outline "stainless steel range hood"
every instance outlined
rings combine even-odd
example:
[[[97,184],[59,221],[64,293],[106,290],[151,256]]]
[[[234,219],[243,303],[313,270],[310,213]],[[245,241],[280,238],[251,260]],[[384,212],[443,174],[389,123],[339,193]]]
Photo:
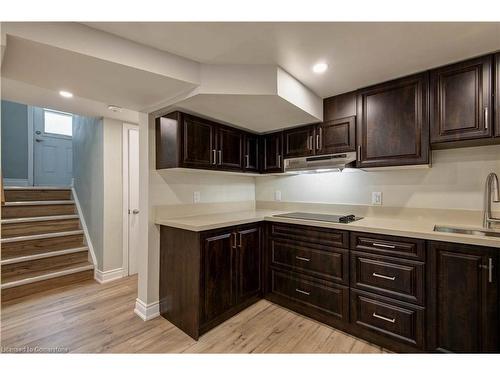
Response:
[[[343,153],[324,155],[284,159],[284,171],[290,173],[317,173],[335,171],[340,171],[354,163],[356,159],[356,152],[346,152],[348,153]]]

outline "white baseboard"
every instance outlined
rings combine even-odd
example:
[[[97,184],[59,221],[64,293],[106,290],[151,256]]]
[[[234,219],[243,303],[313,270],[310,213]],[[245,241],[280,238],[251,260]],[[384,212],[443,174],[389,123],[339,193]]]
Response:
[[[4,178],[4,185],[7,186],[29,186],[28,179],[18,179],[8,178]]]
[[[147,321],[155,318],[159,316],[160,316],[159,307],[159,303],[158,301],[153,303],[147,304],[138,298],[137,297],[134,311],[139,317],[145,321]]]
[[[97,269],[95,269],[94,275],[94,279],[100,284],[109,282],[123,277],[124,276],[124,272],[123,268],[118,268],[113,270],[105,271],[101,271]]]

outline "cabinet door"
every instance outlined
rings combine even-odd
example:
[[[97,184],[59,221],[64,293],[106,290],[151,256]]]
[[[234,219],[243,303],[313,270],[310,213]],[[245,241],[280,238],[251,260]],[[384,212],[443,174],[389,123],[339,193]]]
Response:
[[[357,110],[358,167],[374,167],[425,164],[429,163],[429,126],[427,102],[428,92],[428,75],[423,73],[363,89],[358,92]]]
[[[218,147],[217,154],[218,159],[217,164],[219,169],[230,170],[242,170],[243,166],[242,158],[243,150],[243,133],[237,129],[235,129],[224,127],[219,127],[217,134],[218,134],[217,139],[218,139],[217,146]]]
[[[249,134],[247,133],[244,138],[244,148],[243,167],[245,171],[252,172],[259,172],[259,136],[254,134]]]
[[[215,154],[216,150],[215,143],[215,138],[216,126],[210,122],[194,117],[195,116],[184,115],[183,126],[183,134],[182,166],[187,167],[205,168],[205,169],[215,167]]]
[[[317,127],[317,132],[315,138],[316,154],[331,154],[351,151],[355,151],[355,116],[344,118],[321,123]]]
[[[237,234],[237,253],[238,275],[237,279],[238,285],[238,302],[242,302],[258,294],[261,290],[261,234],[260,225],[239,230]]]
[[[491,107],[492,55],[432,70],[431,75],[431,101],[432,105],[431,116],[431,143],[447,142],[490,137],[492,133],[492,119],[494,115]]]
[[[215,233],[204,237],[202,241],[201,272],[201,323],[203,324],[212,320],[231,308],[234,304],[234,244],[235,234],[233,230],[227,230],[227,231]]]
[[[284,132],[284,157],[287,158],[300,157],[314,155],[315,146],[314,143],[314,126],[306,126],[308,127],[295,128]]]
[[[283,137],[282,132],[268,134],[263,136],[263,170],[262,168],[263,173],[268,173],[283,172],[283,167],[282,153]]]
[[[497,251],[489,248],[438,242],[431,242],[429,247],[430,263],[430,279],[428,283],[430,299],[428,306],[429,315],[428,328],[430,349],[445,352],[498,352],[498,296],[497,292],[498,274],[498,260]]]
[[[495,64],[496,68],[495,79],[495,84],[494,105],[493,105],[495,113],[495,135],[500,138],[500,53],[495,54]]]

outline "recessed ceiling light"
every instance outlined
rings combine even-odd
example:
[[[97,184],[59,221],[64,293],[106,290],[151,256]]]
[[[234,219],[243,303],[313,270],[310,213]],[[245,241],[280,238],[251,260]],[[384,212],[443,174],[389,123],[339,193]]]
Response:
[[[108,109],[114,112],[122,112],[123,109],[121,107],[114,105],[108,105]]]
[[[312,69],[314,73],[319,73],[317,74],[323,73],[328,69],[328,65],[325,63],[318,63],[314,65]]]
[[[73,94],[72,93],[67,91],[62,90],[60,91],[59,92],[59,93],[62,97],[67,98],[72,98],[73,96]]]

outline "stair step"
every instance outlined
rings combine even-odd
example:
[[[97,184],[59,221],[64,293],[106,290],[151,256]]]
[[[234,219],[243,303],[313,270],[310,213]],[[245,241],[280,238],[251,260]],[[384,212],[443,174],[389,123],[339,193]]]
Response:
[[[14,258],[23,256],[27,256],[50,252],[51,251],[57,251],[71,248],[75,248],[85,246],[84,241],[84,236],[82,231],[78,231],[78,234],[67,234],[63,236],[55,236],[39,239],[9,242],[3,243],[1,244],[2,250],[1,254],[2,260]]]
[[[17,242],[37,240],[51,238],[70,236],[78,234],[83,234],[83,230],[79,229],[80,230],[65,231],[61,232],[61,231],[54,233],[49,233],[30,235],[20,236],[16,237],[4,238],[0,239],[1,244]]]
[[[5,188],[5,198],[6,202],[19,201],[44,201],[71,200],[71,189],[65,188],[42,188],[38,187],[34,188],[24,188],[19,187],[15,188]]]
[[[74,283],[80,282],[93,279],[93,272],[94,266],[88,262],[77,264],[63,268],[53,272],[18,280],[8,283],[2,284],[1,291],[1,297],[2,303],[24,297],[33,295],[40,292],[61,287],[65,287]]]
[[[2,209],[1,215],[2,219],[24,218],[33,217],[49,216],[68,215],[73,215],[77,213],[75,205],[73,201],[34,201],[32,202],[6,202]]]
[[[2,238],[9,238],[19,236],[25,236],[43,234],[65,231],[74,231],[80,229],[80,222],[78,218],[65,218],[62,215],[63,219],[29,221],[22,221],[7,223],[2,222]]]
[[[31,255],[12,258],[6,259],[0,261],[0,265],[12,264],[41,259],[59,256],[69,254],[81,252],[87,252],[89,248],[86,246],[82,246],[82,247],[66,249],[61,250],[53,251]]]
[[[2,284],[9,284],[21,280],[34,278],[55,272],[84,263],[88,262],[88,252],[78,252],[76,253],[65,254],[53,257],[30,260],[24,262],[1,265],[1,280]]]
[[[45,221],[58,220],[75,219],[79,219],[79,216],[75,214],[70,214],[72,215],[60,215],[48,216],[28,217],[24,217],[8,219],[4,219],[0,220],[1,225],[10,224],[22,223],[33,222],[38,222]]]

